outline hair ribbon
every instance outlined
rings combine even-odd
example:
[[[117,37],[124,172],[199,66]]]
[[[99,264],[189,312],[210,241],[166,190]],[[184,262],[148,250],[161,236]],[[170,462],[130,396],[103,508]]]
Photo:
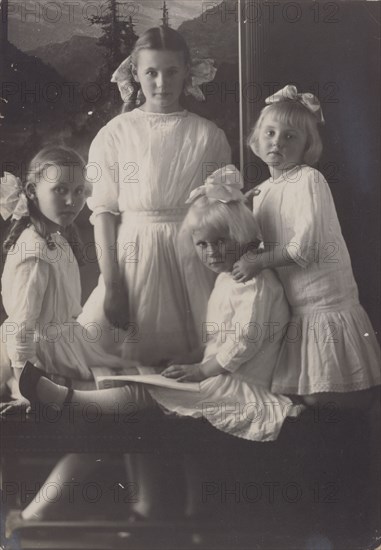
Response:
[[[22,188],[21,180],[17,177],[7,172],[4,172],[4,177],[1,178],[0,193],[0,213],[3,219],[7,220],[11,215],[13,220],[19,220],[23,217],[29,216],[29,212],[27,198]]]
[[[132,70],[132,63],[131,56],[129,56],[121,63],[113,74],[111,80],[112,83],[117,83],[121,97],[123,102],[127,103],[134,92],[134,83],[136,87],[136,85]]]
[[[320,103],[318,99],[314,94],[310,93],[298,93],[296,86],[292,85],[286,85],[285,87],[274,94],[268,97],[265,101],[266,104],[272,104],[277,103],[283,101],[296,101],[300,103],[310,111],[317,119],[319,123],[324,124],[324,119]]]
[[[245,198],[241,190],[243,187],[243,180],[241,174],[234,165],[228,165],[215,171],[208,177],[203,185],[198,187],[191,192],[186,204],[192,203],[200,197],[205,196],[210,199],[224,203],[235,202],[244,202]]]
[[[185,85],[184,92],[187,95],[192,95],[197,101],[204,101],[205,97],[200,87],[202,84],[210,82],[214,80],[217,70],[214,65],[214,61],[209,58],[204,59],[192,59],[189,75]]]

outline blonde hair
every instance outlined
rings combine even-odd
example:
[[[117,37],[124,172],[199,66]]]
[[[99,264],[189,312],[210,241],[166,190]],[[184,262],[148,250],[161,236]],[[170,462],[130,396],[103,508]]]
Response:
[[[186,234],[189,236],[199,229],[212,228],[223,233],[228,229],[229,238],[242,245],[257,241],[259,232],[257,225],[251,212],[247,206],[242,202],[238,201],[233,201],[228,203],[224,203],[215,199],[211,199],[206,196],[201,196],[191,205],[182,225],[181,232],[184,236]]]
[[[263,108],[257,121],[248,139],[248,144],[256,155],[259,156],[259,152],[258,147],[259,143],[259,134],[264,118],[269,114],[273,114],[277,120],[296,128],[304,132],[307,138],[306,147],[303,158],[303,162],[309,165],[313,165],[317,163],[322,153],[322,144],[318,129],[318,120],[308,109],[299,102],[294,100],[283,100],[267,106]]]

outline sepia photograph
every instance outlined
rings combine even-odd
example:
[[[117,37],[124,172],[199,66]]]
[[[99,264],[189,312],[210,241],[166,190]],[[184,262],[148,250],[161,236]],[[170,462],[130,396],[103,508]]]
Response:
[[[0,549],[9,550],[381,550],[380,341],[381,319],[380,194],[381,0],[0,0],[0,227],[1,231],[0,374]]]

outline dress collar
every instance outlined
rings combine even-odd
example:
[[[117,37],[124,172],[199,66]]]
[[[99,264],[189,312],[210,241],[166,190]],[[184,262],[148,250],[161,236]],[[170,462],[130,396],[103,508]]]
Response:
[[[137,108],[133,111],[137,114],[144,116],[148,116],[167,117],[172,117],[176,116],[181,117],[185,117],[188,115],[188,111],[184,109],[184,110],[174,112],[170,113],[158,113],[154,112],[146,111],[140,108]]]

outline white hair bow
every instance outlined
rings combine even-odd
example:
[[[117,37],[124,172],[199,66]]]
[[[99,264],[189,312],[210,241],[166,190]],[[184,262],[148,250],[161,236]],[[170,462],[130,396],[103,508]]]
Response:
[[[244,202],[245,198],[241,190],[243,187],[243,180],[241,174],[234,165],[229,165],[217,170],[208,177],[203,185],[198,187],[191,192],[186,204],[192,203],[200,197],[205,196],[216,201],[227,203],[235,201]]]
[[[298,101],[305,107],[317,118],[318,122],[323,124],[325,122],[324,119],[320,103],[316,96],[311,93],[298,93],[296,86],[292,85],[286,85],[285,87],[274,94],[268,97],[265,101],[266,104],[271,104],[276,103],[282,101],[289,100]]]
[[[0,193],[0,213],[3,219],[6,220],[12,215],[12,219],[18,220],[29,215],[27,199],[22,189],[22,185],[21,180],[8,172],[4,172],[4,177],[1,178]]]
[[[128,102],[134,91],[136,85],[133,74],[132,69],[132,63],[131,56],[128,56],[118,67],[111,77],[111,82],[117,83],[123,102]]]
[[[209,58],[205,59],[192,59],[190,73],[185,86],[184,91],[186,95],[192,95],[197,101],[205,101],[205,97],[200,86],[205,83],[208,83],[214,80],[217,70],[214,65],[214,60]]]

